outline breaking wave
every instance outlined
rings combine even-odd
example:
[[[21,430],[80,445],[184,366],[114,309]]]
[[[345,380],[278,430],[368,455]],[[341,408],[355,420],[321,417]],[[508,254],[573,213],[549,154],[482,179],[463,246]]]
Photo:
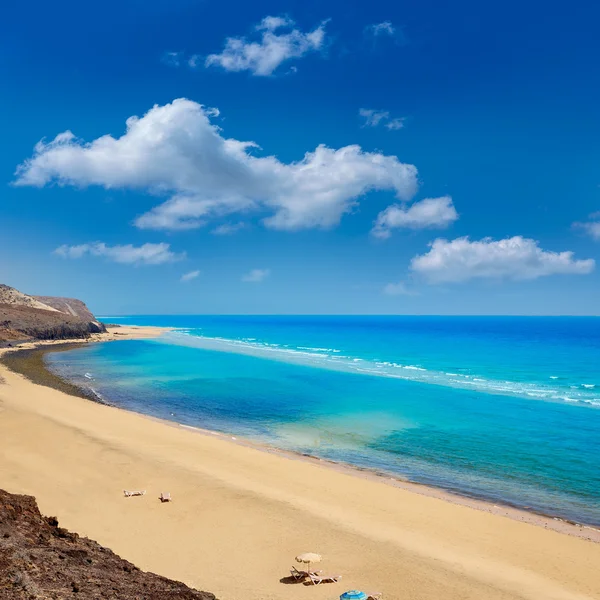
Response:
[[[340,349],[305,346],[297,346],[259,341],[255,338],[232,339],[199,335],[198,330],[186,329],[168,333],[157,340],[158,342],[189,346],[210,350],[245,354],[320,368],[365,374],[376,376],[394,378],[440,386],[473,390],[483,393],[503,395],[554,402],[576,403],[588,407],[600,408],[600,396],[595,390],[597,384],[568,382],[556,376],[550,376],[544,381],[516,381],[485,378],[473,373],[460,373],[439,371],[425,368],[421,365],[415,365],[344,355]]]

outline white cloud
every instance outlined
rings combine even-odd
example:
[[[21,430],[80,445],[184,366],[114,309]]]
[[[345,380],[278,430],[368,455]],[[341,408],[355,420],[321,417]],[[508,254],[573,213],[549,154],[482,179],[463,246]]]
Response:
[[[265,215],[264,223],[267,227],[283,230],[333,227],[358,204],[358,199],[372,190],[391,190],[401,200],[411,200],[417,188],[417,169],[413,165],[401,163],[396,156],[365,152],[357,144],[336,149],[320,145],[297,162],[283,163],[273,156],[256,157],[252,154],[258,144],[223,137],[221,129],[209,121],[217,112],[184,98],[163,106],[155,106],[142,117],[129,117],[125,134],[117,139],[108,134],[87,143],[77,139],[70,131],[60,134],[51,142],[38,142],[32,157],[17,168],[15,185],[43,186],[53,182],[81,187],[96,185],[109,189],[136,189],[168,197],[167,201],[137,218],[137,227],[172,230],[197,228],[214,218],[252,211]]]
[[[259,283],[265,280],[270,274],[270,269],[253,269],[243,276],[242,279],[243,282],[255,283]]]
[[[537,241],[519,236],[495,241],[490,238],[485,238],[479,241],[470,241],[468,237],[457,238],[453,240],[437,239],[430,244],[430,250],[425,254],[414,257],[409,268],[425,277],[430,283],[443,283],[462,282],[475,278],[488,278],[522,280],[529,280],[556,274],[587,274],[594,270],[595,264],[593,259],[575,260],[572,251],[558,252],[546,251],[540,248]]]
[[[403,118],[395,118],[393,119],[392,119],[384,125],[387,129],[392,130],[398,130],[403,128],[405,119]]]
[[[392,36],[396,33],[396,29],[390,21],[385,21],[380,23],[367,26],[367,30],[374,36],[377,37],[381,35],[387,35]]]
[[[190,272],[189,272],[181,276],[180,281],[183,282],[188,282],[196,278],[200,275],[200,270],[195,270]]]
[[[106,244],[99,242],[72,246],[67,245],[63,245],[57,248],[54,253],[64,258],[77,259],[87,255],[99,257],[104,257],[114,262],[125,264],[140,265],[158,265],[181,260],[185,257],[185,253],[175,253],[170,250],[170,245],[165,243],[154,244],[150,243],[143,244],[142,246],[136,247],[130,244],[126,245],[107,246]]]
[[[393,229],[398,228],[423,229],[428,228],[445,228],[458,219],[458,214],[449,195],[437,198],[428,198],[413,204],[409,207],[404,207],[396,204],[389,206],[378,215],[371,233],[375,236],[384,239],[389,238]]]
[[[229,235],[233,234],[242,229],[246,228],[246,223],[242,222],[236,223],[226,223],[219,226],[212,230],[211,233],[215,235]]]
[[[250,41],[244,37],[231,37],[226,40],[224,50],[219,54],[210,54],[205,61],[205,66],[219,66],[228,71],[250,71],[253,75],[264,76],[269,76],[285,61],[295,58],[299,58],[311,51],[316,51],[322,48],[325,40],[325,28],[326,22],[322,22],[318,27],[311,31],[305,33],[294,27],[295,22],[287,17],[280,17],[266,16],[256,28],[260,36],[259,41]]]
[[[359,115],[365,119],[363,127],[376,127],[382,124],[389,130],[398,130],[403,128],[405,119],[403,118],[390,118],[390,114],[389,111],[362,108],[359,111]]]
[[[577,222],[573,224],[574,227],[582,230],[596,241],[600,241],[600,212],[596,212],[589,215],[589,221],[585,222]]]
[[[413,296],[417,295],[417,292],[409,288],[405,282],[401,281],[396,283],[390,283],[385,286],[383,290],[385,294],[394,296],[401,295]]]
[[[381,121],[387,120],[389,117],[389,112],[371,109],[367,109],[361,108],[359,111],[359,115],[365,119],[364,126],[377,127]]]

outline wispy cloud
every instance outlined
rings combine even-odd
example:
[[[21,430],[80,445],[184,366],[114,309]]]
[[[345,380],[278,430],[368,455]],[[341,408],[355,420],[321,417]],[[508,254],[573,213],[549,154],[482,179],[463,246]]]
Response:
[[[458,238],[451,241],[444,239],[437,239],[430,244],[430,250],[425,254],[417,256],[412,259],[410,267],[412,271],[422,276],[431,283],[449,283],[462,282],[477,278],[524,280],[530,280],[545,276],[560,274],[588,274],[594,270],[596,262],[592,259],[576,260],[572,251],[556,252],[542,250],[536,240],[516,236],[498,241],[488,238],[473,242],[467,237]]]
[[[590,214],[588,218],[590,220],[583,222],[578,222],[572,224],[575,229],[580,229],[593,239],[600,242],[600,212],[596,212],[591,214]]]
[[[185,259],[185,253],[175,253],[170,250],[170,245],[165,243],[154,244],[150,243],[137,247],[130,244],[110,246],[100,242],[78,245],[63,245],[57,248],[54,253],[64,258],[77,259],[87,256],[104,257],[111,261],[124,264],[137,265],[160,265]]]
[[[384,22],[368,25],[365,30],[375,37],[382,36],[392,36],[396,33],[396,29],[390,21],[382,21]]]
[[[242,281],[250,283],[259,283],[263,281],[270,276],[270,269],[253,269],[242,277]]]
[[[139,228],[171,230],[184,230],[204,226],[212,220],[253,213],[261,216],[263,225],[277,230],[297,230],[311,228],[330,228],[338,225],[343,215],[354,210],[362,196],[373,190],[392,191],[400,201],[411,200],[418,187],[416,166],[400,162],[396,156],[364,151],[357,144],[335,149],[320,144],[297,162],[284,163],[272,155],[254,156],[255,143],[224,136],[222,129],[211,121],[219,112],[184,98],[163,106],[155,106],[143,116],[127,118],[126,132],[120,137],[104,135],[88,143],[78,139],[69,131],[60,134],[52,141],[38,143],[31,158],[18,167],[16,185],[42,187],[53,182],[80,188],[93,185],[114,189],[135,189],[145,191],[153,198],[162,193],[167,200],[134,220]]]
[[[361,108],[359,111],[359,115],[365,119],[364,126],[376,127],[383,121],[389,119],[389,112],[371,109],[367,109]]]
[[[196,270],[189,272],[181,276],[180,281],[183,282],[188,282],[192,280],[197,278],[200,274],[200,270]]]
[[[392,119],[388,122],[384,124],[385,127],[390,130],[398,130],[403,128],[404,124],[405,118],[396,118]]]
[[[389,130],[398,130],[404,127],[405,118],[390,118],[390,111],[360,108],[359,111],[359,116],[365,119],[363,127],[376,127],[381,124]]]
[[[429,198],[415,203],[408,207],[395,204],[389,206],[378,215],[371,233],[376,237],[386,239],[390,237],[393,229],[403,228],[414,229],[429,229],[433,228],[442,229],[447,227],[459,218],[450,196],[445,196],[437,198]]]
[[[388,295],[396,296],[400,295],[411,296],[415,296],[419,294],[416,291],[407,286],[407,284],[403,281],[399,281],[401,282],[387,284],[383,289],[383,292]]]
[[[179,67],[182,61],[183,53],[181,52],[168,51],[163,54],[160,61],[169,66],[174,67]]]
[[[231,235],[247,227],[246,223],[242,222],[236,223],[226,223],[219,226],[212,230],[211,233],[215,235]]]
[[[226,39],[225,46],[222,52],[208,55],[204,61],[205,67],[216,66],[232,72],[248,71],[257,76],[270,76],[285,61],[299,58],[310,52],[319,50],[324,46],[326,20],[310,32],[303,32],[295,27],[295,22],[288,17],[274,16],[266,16],[256,28],[259,39],[251,40],[246,37],[230,37]]]

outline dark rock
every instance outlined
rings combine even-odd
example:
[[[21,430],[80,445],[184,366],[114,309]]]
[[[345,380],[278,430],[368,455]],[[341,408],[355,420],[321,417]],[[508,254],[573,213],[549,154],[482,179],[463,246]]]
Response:
[[[155,574],[144,572],[97,543],[60,527],[56,517],[42,517],[33,496],[13,495],[0,489],[0,600],[16,600],[77,597],[93,600],[108,598],[116,600],[217,600],[213,594],[194,590],[182,583],[170,580]]]

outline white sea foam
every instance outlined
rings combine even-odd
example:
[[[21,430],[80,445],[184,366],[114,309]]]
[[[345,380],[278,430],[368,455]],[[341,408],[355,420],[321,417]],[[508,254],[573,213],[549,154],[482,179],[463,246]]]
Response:
[[[431,370],[415,365],[404,365],[390,361],[373,360],[344,354],[338,349],[332,348],[306,346],[292,347],[280,344],[258,341],[253,338],[233,339],[195,335],[185,336],[176,331],[163,335],[158,341],[164,343],[174,343],[199,347],[205,349],[246,354],[323,368],[352,372],[450,387],[476,390],[483,393],[507,395],[544,401],[567,402],[596,407],[600,406],[599,398],[590,395],[590,390],[594,389],[594,384],[571,385],[555,384],[547,385],[542,382],[531,382],[487,379],[473,374],[463,374]]]

